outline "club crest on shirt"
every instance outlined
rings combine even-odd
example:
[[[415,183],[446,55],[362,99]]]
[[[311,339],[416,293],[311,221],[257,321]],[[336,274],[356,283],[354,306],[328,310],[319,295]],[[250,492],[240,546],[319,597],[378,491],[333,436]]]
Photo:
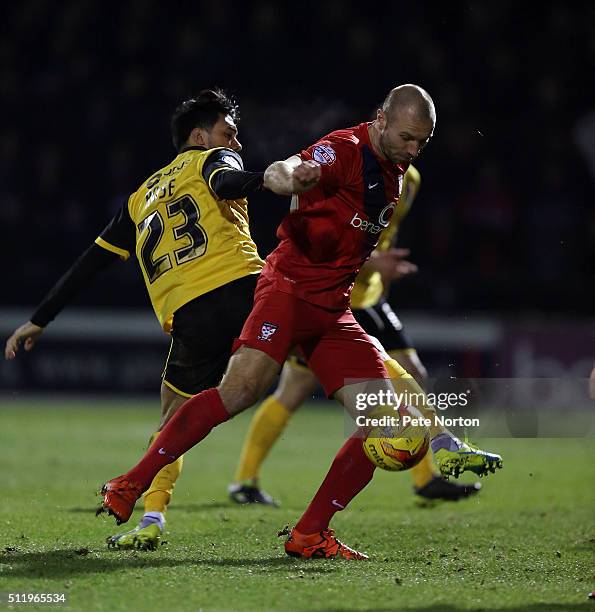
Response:
[[[278,329],[278,325],[266,322],[262,324],[262,325],[260,334],[257,337],[258,340],[271,342],[271,338]]]
[[[331,146],[327,145],[316,145],[312,151],[312,158],[317,162],[321,164],[331,165],[335,162],[336,158],[336,154],[334,150]]]

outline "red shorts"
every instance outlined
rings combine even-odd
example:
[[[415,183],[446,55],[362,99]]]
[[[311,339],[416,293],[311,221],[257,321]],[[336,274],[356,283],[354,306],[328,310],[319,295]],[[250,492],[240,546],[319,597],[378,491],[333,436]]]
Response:
[[[294,295],[271,289],[267,282],[261,283],[262,276],[258,283],[252,310],[244,325],[239,339],[235,341],[234,352],[241,345],[263,351],[282,365],[293,348],[299,349],[329,397],[345,385],[358,379],[389,379],[380,354],[360,325],[355,320],[350,310],[342,311],[331,311],[301,299]]]

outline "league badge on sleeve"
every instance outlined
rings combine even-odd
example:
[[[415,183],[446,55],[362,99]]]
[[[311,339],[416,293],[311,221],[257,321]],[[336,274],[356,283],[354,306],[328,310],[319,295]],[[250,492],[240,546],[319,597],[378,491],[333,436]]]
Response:
[[[233,168],[237,170],[243,170],[243,168],[241,163],[238,159],[237,157],[228,154],[221,157],[222,161]]]
[[[278,329],[278,325],[266,322],[262,324],[262,325],[260,334],[257,337],[258,340],[271,342],[271,338]]]
[[[320,164],[331,165],[335,162],[336,158],[336,154],[333,148],[329,145],[316,145],[312,151],[312,159]]]

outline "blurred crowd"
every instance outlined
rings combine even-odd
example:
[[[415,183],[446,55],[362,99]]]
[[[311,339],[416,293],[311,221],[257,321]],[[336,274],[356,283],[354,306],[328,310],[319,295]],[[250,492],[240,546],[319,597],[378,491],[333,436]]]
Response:
[[[54,281],[91,242],[138,183],[173,157],[168,120],[177,103],[204,87],[219,85],[236,95],[241,111],[240,136],[246,168],[262,169],[273,160],[289,156],[327,132],[368,120],[391,86],[405,82],[419,83],[433,95],[439,116],[435,136],[416,164],[422,175],[421,192],[399,236],[421,271],[393,287],[395,305],[405,308],[459,312],[475,311],[592,312],[588,287],[595,283],[595,98],[592,91],[595,62],[595,4],[587,2],[465,2],[368,5],[337,0],[291,3],[260,0],[239,3],[228,0],[166,3],[155,0],[104,2],[88,0],[24,0],[5,5],[0,50],[0,85],[4,123],[0,136],[0,217],[6,276],[1,306],[35,304]],[[79,300],[104,306],[145,306],[139,270],[127,263]],[[276,245],[274,229],[289,206],[285,200],[264,194],[251,200],[251,225],[264,256]]]

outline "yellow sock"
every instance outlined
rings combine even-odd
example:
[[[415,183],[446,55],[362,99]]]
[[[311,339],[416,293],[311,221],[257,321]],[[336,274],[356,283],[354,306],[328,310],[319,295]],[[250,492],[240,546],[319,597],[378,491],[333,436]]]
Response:
[[[402,366],[394,359],[390,358],[390,359],[384,361],[384,365],[391,379],[408,378],[412,378]]]
[[[143,495],[145,513],[150,512],[156,512],[165,513],[171,498],[175,484],[182,470],[183,462],[183,456],[180,456],[176,461],[162,468],[154,478],[149,488]],[[149,447],[158,436],[160,432],[155,432],[149,442]]]
[[[253,416],[247,436],[244,443],[234,481],[239,482],[257,479],[261,465],[270,450],[292,416],[291,412],[271,394],[261,405]]]
[[[423,487],[435,477],[438,473],[434,466],[431,452],[428,452],[421,462],[410,470],[414,486],[417,488]],[[413,387],[414,391],[420,393],[424,392],[415,381],[397,361],[393,359],[389,359],[383,363],[391,379],[412,379],[407,381],[408,385]]]
[[[437,474],[433,461],[432,454],[429,450],[420,463],[410,469],[414,487],[421,488],[430,482]]]

